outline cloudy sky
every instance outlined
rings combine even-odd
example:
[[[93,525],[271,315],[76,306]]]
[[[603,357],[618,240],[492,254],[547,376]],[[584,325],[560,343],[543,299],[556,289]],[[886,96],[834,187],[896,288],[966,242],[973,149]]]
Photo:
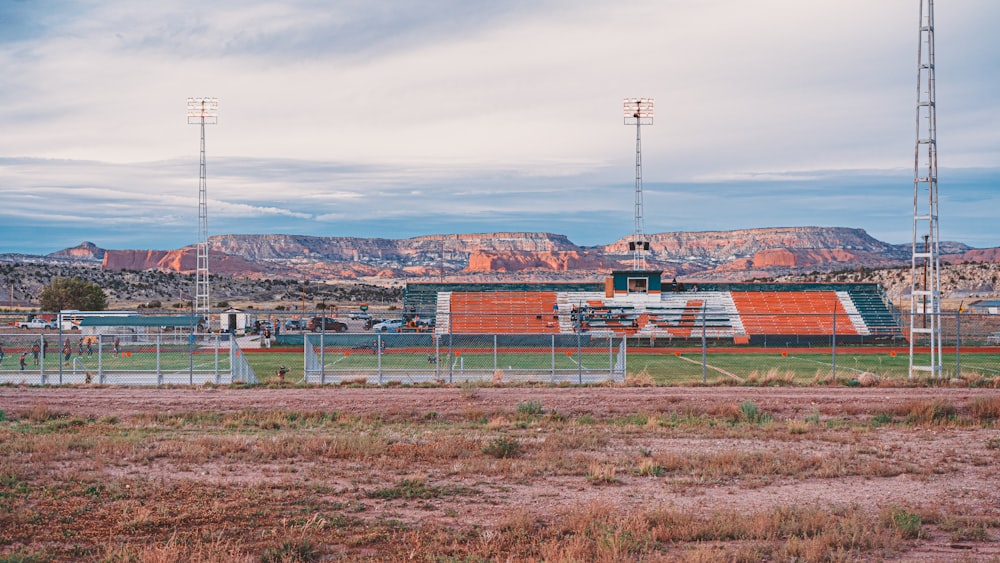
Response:
[[[184,107],[189,96],[219,97],[219,123],[207,127],[209,234],[262,233],[404,238],[429,234],[522,230],[559,233],[582,245],[606,244],[633,232],[636,128],[622,124],[622,97],[655,97],[656,123],[642,130],[646,233],[808,225],[858,227],[889,243],[911,241],[919,0],[808,2],[800,0],[436,0],[161,0],[0,0],[0,252],[47,253],[89,241],[107,249],[176,248],[197,242],[199,127],[187,124]],[[954,0],[936,5],[937,86],[941,237],[979,247],[1000,246],[1000,134],[999,1]]]

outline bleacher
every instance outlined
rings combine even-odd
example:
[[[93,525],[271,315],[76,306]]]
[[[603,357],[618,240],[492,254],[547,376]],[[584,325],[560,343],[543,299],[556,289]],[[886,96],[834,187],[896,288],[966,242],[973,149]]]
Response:
[[[888,306],[886,298],[881,292],[863,291],[849,294],[851,300],[861,316],[866,327],[871,335],[888,337],[901,335],[902,331],[898,321]]]
[[[487,292],[454,292],[450,292],[450,329],[458,334],[476,333],[499,334],[514,333],[556,333],[560,332],[557,314],[553,313],[556,297],[555,292],[520,292],[509,291]]]
[[[659,304],[646,304],[645,310],[649,316],[649,324],[641,332],[653,335],[665,333],[671,337],[701,337],[704,323],[704,335],[709,338],[731,337],[744,332],[740,317],[729,292],[709,291],[698,292],[664,293]]]
[[[773,335],[828,336],[833,332],[836,310],[836,334],[863,337],[901,334],[901,330],[878,284],[832,284],[718,283],[688,284],[686,291],[663,292],[657,299],[631,299],[626,295],[608,296],[602,283],[521,283],[413,284],[407,288],[405,306],[408,311],[421,311],[421,318],[435,316],[437,334],[459,333],[609,333],[674,338],[733,338],[736,343],[748,342],[750,337]]]
[[[838,335],[858,335],[836,291],[752,292],[733,291],[732,296],[741,317],[747,335],[763,334],[768,335],[831,335],[835,327]],[[843,321],[834,325],[834,315],[838,315]]]

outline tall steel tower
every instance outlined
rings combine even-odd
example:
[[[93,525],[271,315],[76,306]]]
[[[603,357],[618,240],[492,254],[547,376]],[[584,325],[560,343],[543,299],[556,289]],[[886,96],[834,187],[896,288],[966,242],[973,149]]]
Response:
[[[187,98],[187,118],[188,124],[200,124],[200,130],[199,212],[199,219],[197,252],[195,311],[201,313],[208,313],[210,309],[209,292],[208,239],[207,188],[206,154],[205,147],[205,124],[217,124],[218,112],[218,98]]]
[[[942,377],[942,355],[940,266],[938,212],[938,175],[936,130],[934,12],[933,0],[921,0],[919,24],[917,96],[913,205],[913,221],[910,306],[909,377],[913,378],[917,372],[929,372],[931,377]],[[924,353],[915,361],[915,348],[918,344],[930,348],[928,363],[923,363]]]
[[[624,98],[624,121],[626,125],[635,124],[636,128],[635,200],[634,235],[628,246],[633,254],[633,270],[644,270],[646,266],[645,256],[649,249],[649,242],[646,238],[644,232],[642,181],[641,134],[641,124],[652,125],[654,114],[654,98]]]

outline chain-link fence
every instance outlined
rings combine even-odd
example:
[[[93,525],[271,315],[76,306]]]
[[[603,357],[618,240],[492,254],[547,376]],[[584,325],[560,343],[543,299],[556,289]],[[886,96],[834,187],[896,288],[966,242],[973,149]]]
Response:
[[[123,331],[119,332],[111,330],[96,334],[81,334],[79,330],[68,334],[53,333],[35,334],[9,331],[0,334],[2,353],[0,361],[0,383],[39,385],[80,384],[84,383],[118,385],[167,385],[230,384],[234,382],[253,383],[257,381],[254,371],[246,361],[235,339],[228,334],[206,333]]]
[[[747,314],[691,307],[658,316],[617,308],[586,318],[554,310],[539,312],[488,312],[460,314],[407,311],[379,327],[378,319],[335,317],[346,329],[334,324],[327,332],[313,332],[297,323],[305,314],[258,311],[249,320],[261,322],[259,331],[199,332],[156,325],[154,315],[142,316],[149,326],[84,328],[66,331],[20,328],[29,315],[8,315],[0,327],[0,383],[51,384],[83,383],[148,385],[256,382],[256,373],[277,374],[282,368],[295,379],[300,358],[302,380],[310,383],[391,382],[535,381],[558,383],[591,383],[647,375],[656,383],[689,383],[713,380],[804,383],[856,378],[868,374],[889,378],[907,378],[910,374],[910,316],[896,312],[877,323],[842,314]],[[943,312],[937,324],[929,314],[914,317],[914,327],[939,326],[943,348],[939,378],[994,379],[1000,374],[1000,314]],[[926,334],[916,332],[913,366],[932,363]],[[248,361],[240,346],[254,352]]]
[[[627,370],[627,346],[623,337],[595,337],[579,334],[566,335],[546,334],[439,334],[424,332],[418,333],[334,334],[325,333],[304,335],[304,380],[310,383],[342,383],[352,381],[381,384],[391,382],[411,383],[434,382],[448,383],[474,381],[508,382],[591,383],[623,380]]]
[[[649,372],[662,382],[714,381],[719,378],[762,383],[823,382],[835,379],[884,378],[910,378],[910,316],[897,312],[894,326],[863,334],[850,324],[835,324],[833,315],[821,320],[814,315],[773,315],[751,321],[758,326],[769,323],[776,327],[789,326],[825,326],[827,330],[804,330],[800,333],[715,334],[694,319],[687,337],[652,333],[636,333],[629,337],[630,373]],[[966,379],[972,381],[1000,376],[1000,315],[947,312],[940,315],[940,322],[934,324],[929,314],[915,317],[915,326],[939,326],[943,350],[940,372],[933,372],[933,377]],[[932,364],[929,336],[915,332],[913,346],[913,366]]]

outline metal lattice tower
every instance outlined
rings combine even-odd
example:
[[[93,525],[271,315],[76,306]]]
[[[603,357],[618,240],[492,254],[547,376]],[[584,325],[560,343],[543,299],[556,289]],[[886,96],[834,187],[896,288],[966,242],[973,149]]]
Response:
[[[909,360],[909,377],[914,377],[917,372],[929,372],[932,378],[942,376],[941,298],[938,212],[938,172],[936,131],[934,17],[933,0],[921,0],[919,26],[917,95],[913,206],[913,227],[911,271]],[[929,347],[929,359],[923,364],[923,354],[915,361],[915,348],[917,344]]]
[[[217,124],[218,112],[218,98],[187,98],[187,116],[188,124],[200,124],[199,212],[199,218],[197,252],[195,310],[199,312],[208,313],[210,309],[209,287],[208,242],[207,184],[206,154],[205,147],[205,124]]]
[[[642,124],[652,125],[654,114],[654,98],[624,98],[624,123],[628,125],[635,124],[636,128],[635,200],[634,231],[633,238],[629,243],[629,247],[633,254],[633,270],[645,270],[646,266],[645,256],[649,249],[649,242],[646,238],[644,231],[642,180],[641,129]]]

